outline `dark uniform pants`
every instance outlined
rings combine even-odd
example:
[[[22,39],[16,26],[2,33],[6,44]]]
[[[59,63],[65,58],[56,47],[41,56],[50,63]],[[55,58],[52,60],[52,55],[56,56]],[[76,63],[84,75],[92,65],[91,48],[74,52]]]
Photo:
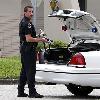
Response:
[[[29,45],[22,45],[20,49],[21,55],[21,59],[22,67],[20,75],[18,87],[20,91],[21,90],[24,91],[24,87],[26,83],[27,80],[29,91],[30,95],[31,94],[35,92],[36,92],[35,87],[35,80],[36,66],[36,52],[34,47]]]

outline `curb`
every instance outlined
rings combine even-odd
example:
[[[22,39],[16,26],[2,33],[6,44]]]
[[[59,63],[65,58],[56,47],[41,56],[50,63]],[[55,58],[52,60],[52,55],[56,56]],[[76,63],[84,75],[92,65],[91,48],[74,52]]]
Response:
[[[18,79],[0,79],[0,85],[9,85],[18,84]]]
[[[18,81],[20,80],[16,79],[0,79],[0,85],[11,85],[18,84]],[[36,84],[47,84],[49,83],[41,82],[36,82]]]

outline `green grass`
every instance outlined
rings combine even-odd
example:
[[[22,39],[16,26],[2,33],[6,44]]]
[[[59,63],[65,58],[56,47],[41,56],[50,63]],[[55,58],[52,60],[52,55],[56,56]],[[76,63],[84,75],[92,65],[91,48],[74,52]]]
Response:
[[[4,58],[0,58],[0,79],[17,79],[19,76],[21,67],[20,58],[21,57],[8,57]]]

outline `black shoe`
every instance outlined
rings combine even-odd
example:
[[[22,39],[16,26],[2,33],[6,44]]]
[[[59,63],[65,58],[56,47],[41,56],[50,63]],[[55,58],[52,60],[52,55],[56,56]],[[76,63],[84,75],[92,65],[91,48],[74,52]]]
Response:
[[[33,94],[32,94],[27,97],[31,98],[43,98],[44,96],[37,93]]]
[[[28,97],[28,94],[24,93],[20,94],[18,94],[17,97]]]

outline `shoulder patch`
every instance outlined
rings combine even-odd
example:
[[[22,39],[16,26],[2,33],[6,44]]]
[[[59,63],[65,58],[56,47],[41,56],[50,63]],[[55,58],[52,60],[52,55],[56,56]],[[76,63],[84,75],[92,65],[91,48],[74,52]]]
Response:
[[[32,27],[31,23],[28,23],[28,28],[31,28]]]

